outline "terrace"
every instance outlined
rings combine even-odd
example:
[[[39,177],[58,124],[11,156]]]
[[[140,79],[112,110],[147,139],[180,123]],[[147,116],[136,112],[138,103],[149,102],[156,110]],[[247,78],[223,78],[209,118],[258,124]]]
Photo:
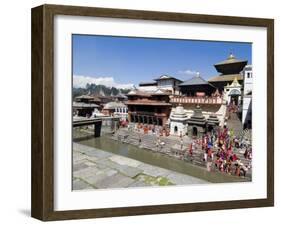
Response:
[[[181,104],[201,104],[199,105],[208,104],[222,104],[223,102],[223,98],[218,96],[216,97],[207,97],[187,96],[174,96],[170,98],[170,103]]]

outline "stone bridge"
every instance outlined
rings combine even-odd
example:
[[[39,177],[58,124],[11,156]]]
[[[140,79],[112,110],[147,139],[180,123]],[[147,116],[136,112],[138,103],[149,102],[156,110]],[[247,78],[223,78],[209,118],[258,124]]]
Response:
[[[73,119],[73,123],[72,124],[73,128],[78,127],[86,126],[90,125],[94,125],[95,127],[95,131],[94,136],[96,137],[100,137],[101,133],[102,122],[102,118],[97,118],[83,119],[79,118],[77,119]]]

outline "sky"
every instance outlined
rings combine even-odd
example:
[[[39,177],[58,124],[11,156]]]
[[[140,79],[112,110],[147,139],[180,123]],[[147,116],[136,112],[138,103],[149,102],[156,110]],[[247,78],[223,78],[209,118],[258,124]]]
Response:
[[[146,38],[119,37],[109,36],[82,35],[72,35],[73,67],[73,87],[84,87],[88,83],[102,84],[110,87],[114,86],[118,88],[129,88],[134,85],[136,86],[141,82],[146,82],[151,81],[163,74],[167,74],[182,80],[187,80],[195,76],[197,71],[205,79],[218,75],[215,69],[214,64],[224,60],[232,53],[239,59],[248,60],[248,64],[252,64],[252,45],[249,43],[227,42],[185,40]]]

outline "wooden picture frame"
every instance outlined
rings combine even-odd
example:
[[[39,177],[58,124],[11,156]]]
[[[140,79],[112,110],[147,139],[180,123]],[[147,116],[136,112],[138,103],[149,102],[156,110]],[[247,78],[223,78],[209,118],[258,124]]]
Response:
[[[169,213],[195,211],[259,207],[274,206],[274,19],[269,19],[205,15],[131,10],[120,9],[98,8],[69,6],[51,5],[43,5],[32,9],[32,117],[32,188],[31,213],[32,217],[45,221],[56,220],[108,217],[135,215]],[[92,209],[61,211],[54,211],[54,155],[53,151],[54,141],[53,135],[54,125],[54,59],[54,15],[86,16],[148,20],[199,23],[223,25],[233,25],[263,27],[267,29],[267,198],[263,199],[255,199],[232,201],[226,201],[195,203],[184,203],[163,205]]]

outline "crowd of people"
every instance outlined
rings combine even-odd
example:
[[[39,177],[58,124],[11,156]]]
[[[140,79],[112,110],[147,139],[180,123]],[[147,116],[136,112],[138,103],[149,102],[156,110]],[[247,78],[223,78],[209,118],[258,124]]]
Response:
[[[206,163],[207,170],[210,171],[213,169],[226,173],[239,176],[243,176],[245,177],[248,171],[251,167],[252,151],[251,145],[242,141],[244,139],[234,136],[233,131],[229,130],[225,125],[222,129],[218,128],[211,133],[206,134],[201,138],[193,141],[190,145],[187,151],[191,159],[196,149],[202,151],[203,157],[202,161]],[[243,155],[245,159],[249,159],[245,165],[237,155],[238,151],[237,149],[244,151]]]
[[[186,159],[193,160],[196,154],[200,153],[201,162],[205,163],[207,170],[210,171],[214,170],[233,175],[246,177],[247,174],[251,168],[252,150],[251,143],[247,142],[243,139],[243,135],[239,136],[235,135],[233,130],[228,128],[226,124],[222,127],[218,127],[210,132],[204,134],[201,138],[195,139],[186,147],[184,143],[182,134],[180,134],[180,143],[179,141],[180,148],[176,154],[182,159]],[[155,142],[156,150],[161,152],[165,144],[160,138],[162,135],[162,128],[155,126],[147,127],[140,124],[136,124],[134,128],[128,127],[128,130],[136,131],[140,132],[141,130],[146,135],[148,130],[157,137]],[[234,105],[230,105],[228,111],[231,112],[236,112],[237,110]],[[139,134],[138,140],[140,145],[142,144],[142,140]]]

